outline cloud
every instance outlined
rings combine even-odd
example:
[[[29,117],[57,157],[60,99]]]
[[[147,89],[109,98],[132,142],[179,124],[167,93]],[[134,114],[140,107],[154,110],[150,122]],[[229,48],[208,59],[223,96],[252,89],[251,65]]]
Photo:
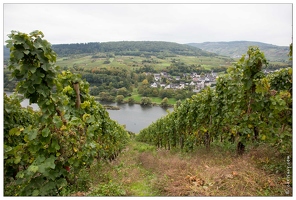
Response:
[[[286,46],[292,42],[292,4],[4,4],[4,37],[12,30],[16,30],[24,32],[30,32],[37,29],[42,31],[45,35],[46,39],[53,44],[66,43],[95,42],[111,41],[144,40],[169,41],[181,43],[215,41],[227,41],[242,40],[257,41]]]

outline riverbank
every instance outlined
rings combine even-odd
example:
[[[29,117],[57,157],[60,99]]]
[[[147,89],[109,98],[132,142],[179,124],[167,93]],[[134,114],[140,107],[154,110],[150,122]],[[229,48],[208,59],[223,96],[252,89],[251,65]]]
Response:
[[[151,106],[156,106],[164,108],[173,108],[176,103],[176,101],[171,99],[166,106],[162,106],[161,103],[160,98],[156,98],[156,97],[154,98],[150,98],[151,100],[151,104],[149,105],[144,105],[147,107]],[[129,99],[127,98],[122,102],[118,104],[125,104],[132,105],[134,104],[141,105],[141,100],[135,100],[135,101],[131,103],[127,100]],[[94,96],[96,101],[100,102],[102,104],[111,104],[118,103],[114,101],[100,101],[100,98],[98,96]],[[104,105],[106,109],[112,110],[116,110],[118,107],[120,110],[120,107],[114,106],[108,106]]]
[[[105,109],[110,110],[120,110],[120,107],[116,106],[107,105],[103,105]]]

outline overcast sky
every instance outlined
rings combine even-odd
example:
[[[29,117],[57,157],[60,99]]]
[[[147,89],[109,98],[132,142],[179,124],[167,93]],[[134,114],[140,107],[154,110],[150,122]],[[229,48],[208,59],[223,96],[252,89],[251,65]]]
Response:
[[[98,42],[117,41],[165,41],[181,43],[194,43],[224,41],[254,41],[283,46],[288,46],[292,41],[292,4],[4,4],[3,8],[4,33],[3,31],[4,41],[9,38],[6,36],[13,30],[29,33],[34,30],[41,30],[44,34],[46,40],[53,44]]]

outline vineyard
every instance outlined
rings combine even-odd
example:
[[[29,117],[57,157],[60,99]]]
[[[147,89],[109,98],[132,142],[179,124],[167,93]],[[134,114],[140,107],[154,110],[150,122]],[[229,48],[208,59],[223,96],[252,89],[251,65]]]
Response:
[[[149,175],[151,180],[155,177],[136,164],[141,160],[141,166],[145,164],[156,171],[162,166],[166,156],[170,154],[164,149],[190,153],[202,148],[209,152],[214,143],[223,145],[230,142],[236,145],[237,155],[241,156],[245,153],[248,146],[261,145],[268,145],[280,153],[283,157],[292,155],[292,68],[285,68],[275,72],[267,74],[263,74],[263,68],[269,66],[263,52],[256,47],[250,47],[247,53],[223,75],[218,76],[215,88],[207,87],[199,93],[187,99],[181,104],[175,106],[174,110],[156,121],[135,136],[137,141],[131,140],[131,136],[124,127],[111,120],[106,109],[89,94],[89,83],[83,80],[79,74],[60,70],[56,64],[57,54],[52,50],[49,42],[43,39],[44,35],[41,31],[35,31],[29,34],[12,31],[7,42],[7,46],[10,50],[9,68],[12,72],[12,77],[18,79],[18,84],[13,95],[8,96],[4,93],[4,196],[68,196],[71,185],[79,191],[78,185],[88,185],[86,180],[94,177],[88,177],[81,179],[85,171],[97,163],[97,170],[93,176],[106,176],[103,171],[99,171],[100,163],[119,162],[114,159],[124,150],[122,163],[132,159],[132,166],[138,168],[126,167],[122,164],[115,167],[116,173],[121,174],[120,168],[136,173]],[[29,99],[30,103],[37,103],[41,110],[35,112],[31,107],[23,108],[20,103],[24,97]],[[157,160],[153,155],[147,154],[146,150],[153,149],[150,145],[155,145],[156,150],[165,154],[164,158]],[[102,187],[93,190],[91,194],[96,195],[110,194],[108,188]],[[116,187],[111,178],[105,177],[109,187]],[[136,176],[122,179],[131,185],[130,179],[144,179]],[[135,193],[126,193],[119,190],[114,196],[122,196]],[[183,162],[175,157],[177,165]],[[126,145],[130,145],[129,151]]]
[[[232,67],[228,69],[227,74],[221,76],[217,78],[217,83],[215,89],[208,87],[201,92],[189,98],[179,106],[175,107],[174,111],[165,116],[141,131],[138,136],[139,141],[146,142],[155,145],[160,148],[164,148],[169,149],[177,147],[187,151],[191,151],[196,147],[203,145],[208,151],[212,142],[217,141],[222,143],[230,141],[237,144],[237,154],[242,155],[245,151],[246,145],[266,143],[271,145],[284,155],[291,155],[292,151],[292,68],[286,68],[267,75],[263,73],[262,69],[268,65],[263,52],[256,47],[250,47],[247,53]]]
[[[42,32],[38,31],[33,32],[29,35],[13,31],[9,36],[8,46],[11,52],[9,68],[12,72],[12,76],[20,80],[16,90],[20,94],[29,99],[31,103],[37,103],[41,111],[35,112],[29,108],[21,108],[20,99],[17,94],[10,96],[4,96],[4,173],[5,195],[21,196],[54,195],[62,195],[67,185],[75,185],[77,177],[81,170],[89,167],[95,159],[99,160],[114,159],[123,148],[129,139],[129,135],[122,126],[110,119],[106,110],[89,95],[89,84],[81,79],[79,75],[66,71],[61,72],[55,64],[56,54],[52,51],[48,42],[42,39],[44,37]]]

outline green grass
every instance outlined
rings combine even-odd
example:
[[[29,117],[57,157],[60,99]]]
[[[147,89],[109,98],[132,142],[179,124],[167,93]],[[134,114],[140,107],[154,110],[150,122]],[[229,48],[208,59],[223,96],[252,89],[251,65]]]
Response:
[[[134,196],[139,196],[143,197],[148,196],[158,196],[158,192],[154,190],[151,186],[151,180],[155,179],[155,175],[144,169],[140,169],[140,170],[143,174],[143,176],[147,181],[140,180],[136,182],[132,183],[130,189],[132,193],[137,194]]]
[[[135,101],[135,103],[140,103],[142,97],[139,93],[138,95],[137,89],[134,89],[132,93],[132,96],[131,96]],[[127,97],[123,100],[128,101],[128,98],[131,98],[129,97]]]
[[[137,89],[134,89],[131,95],[131,96],[135,101],[135,103],[139,103],[141,102],[141,98],[143,97],[142,95],[138,94]],[[148,97],[151,99],[152,103],[154,103],[160,105],[162,100],[164,100],[159,97]],[[176,104],[177,100],[174,98],[169,98],[168,100],[168,104],[171,105],[172,105]],[[124,101],[129,101],[127,100],[131,97],[126,97],[125,96]]]

